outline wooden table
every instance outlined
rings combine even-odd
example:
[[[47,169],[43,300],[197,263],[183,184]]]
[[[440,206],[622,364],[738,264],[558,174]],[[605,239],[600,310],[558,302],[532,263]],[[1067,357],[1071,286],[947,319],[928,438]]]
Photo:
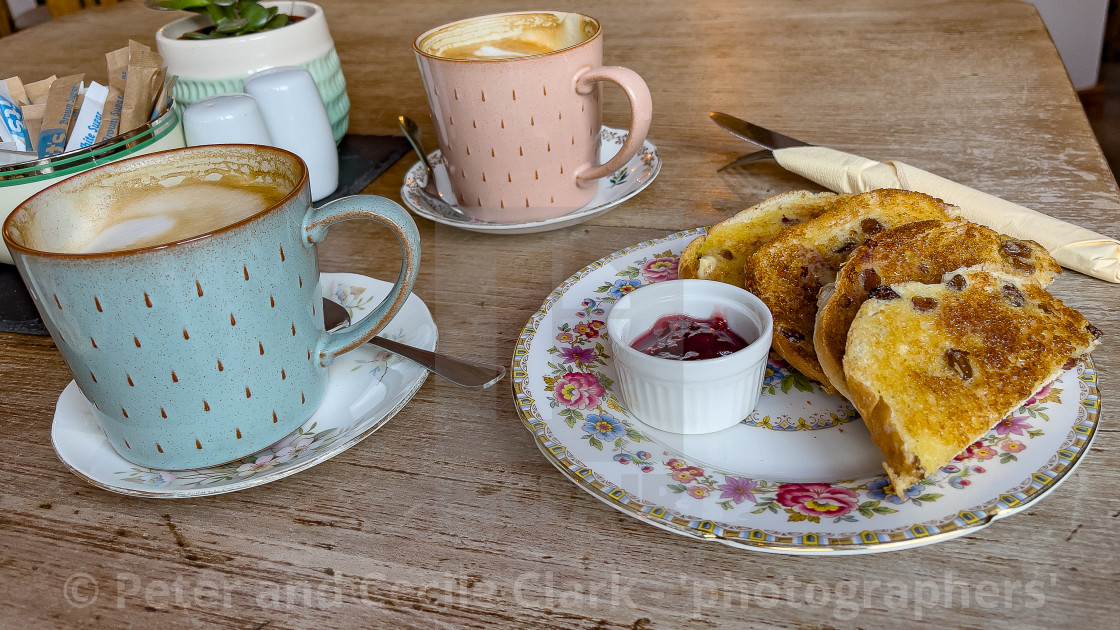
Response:
[[[755,553],[674,535],[634,520],[593,499],[561,476],[541,455],[515,412],[508,383],[483,392],[467,392],[431,378],[398,417],[360,445],[295,477],[244,492],[183,501],[140,500],[95,489],[67,471],[52,451],[49,436],[53,406],[71,376],[50,339],[0,333],[1,428],[8,445],[0,470],[0,625],[7,627],[331,627],[335,626],[668,628],[881,626],[996,627],[1110,626],[1116,623],[1120,582],[1120,446],[1115,405],[1120,396],[1120,287],[1067,272],[1052,290],[1105,331],[1105,343],[1094,355],[1104,401],[1099,433],[1086,461],[1063,486],[1025,512],[960,539],[900,552],[848,557],[791,557]],[[1011,0],[710,1],[552,4],[598,16],[606,31],[606,57],[645,76],[657,107],[649,137],[659,148],[665,168],[648,190],[607,214],[566,230],[525,236],[478,235],[419,221],[425,259],[416,292],[427,302],[440,329],[440,348],[449,353],[507,364],[522,326],[555,286],[585,265],[619,248],[694,226],[714,223],[772,194],[813,185],[769,163],[717,174],[716,168],[750,149],[706,120],[709,109],[736,113],[809,141],[880,159],[896,158],[1105,233],[1118,234],[1120,195],[1046,31],[1032,6]],[[398,112],[428,122],[426,103],[410,47],[412,37],[441,22],[525,6],[508,0],[379,2],[323,0],[353,101],[351,132],[393,134]],[[0,40],[0,67],[29,79],[82,71],[103,77],[102,52],[120,47],[130,37],[153,45],[155,29],[172,17],[134,2],[90,9]],[[390,236],[364,224],[334,229],[321,255],[324,269],[393,278],[398,264]],[[373,183],[367,191],[396,199],[408,158]],[[607,123],[625,122],[624,98],[608,92]]]

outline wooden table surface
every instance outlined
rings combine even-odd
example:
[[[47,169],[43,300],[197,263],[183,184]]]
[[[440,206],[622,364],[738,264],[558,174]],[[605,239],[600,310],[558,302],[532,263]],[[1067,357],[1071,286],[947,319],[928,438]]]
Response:
[[[50,446],[54,402],[72,376],[49,338],[0,333],[0,431],[8,443],[0,467],[0,627],[332,627],[336,626],[661,628],[894,626],[989,627],[1114,626],[1120,610],[1120,436],[1116,430],[1120,369],[1120,287],[1066,272],[1051,289],[1105,331],[1104,343],[1094,356],[1104,403],[1097,439],[1082,466],[1060,488],[1025,511],[962,538],[901,552],[841,557],[790,557],[752,552],[671,534],[613,510],[569,482],[544,459],[515,412],[508,381],[485,392],[468,392],[430,378],[404,411],[366,441],[327,462],[274,484],[216,497],[169,501],[129,498],[91,487],[63,467]],[[750,148],[707,120],[710,109],[734,113],[809,141],[879,159],[895,158],[1104,233],[1120,235],[1120,194],[1036,9],[1014,0],[803,0],[610,3],[560,1],[551,6],[591,13],[604,23],[607,61],[630,67],[647,79],[656,107],[649,138],[658,146],[665,167],[649,189],[609,213],[568,229],[522,237],[473,234],[419,220],[424,260],[416,292],[431,307],[445,352],[508,365],[519,330],[555,286],[587,264],[624,246],[723,219],[775,193],[815,186],[768,163],[717,174],[716,169]],[[419,120],[434,147],[426,104],[410,45],[416,34],[446,21],[525,6],[508,0],[382,2],[323,0],[352,100],[351,132],[393,134],[399,112]],[[91,9],[0,39],[0,68],[29,80],[81,71],[104,78],[103,54],[133,38],[154,46],[154,31],[172,17],[132,1]],[[389,234],[357,223],[334,229],[321,252],[322,268],[392,278],[400,261]],[[399,185],[411,159],[404,159],[366,190],[399,201]],[[608,88],[606,121],[620,127],[627,117],[624,97]]]

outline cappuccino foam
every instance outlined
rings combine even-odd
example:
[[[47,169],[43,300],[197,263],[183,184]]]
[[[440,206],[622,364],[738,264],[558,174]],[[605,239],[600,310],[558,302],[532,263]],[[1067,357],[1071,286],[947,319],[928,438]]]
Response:
[[[571,13],[534,13],[488,16],[449,25],[424,37],[418,45],[423,52],[440,58],[460,60],[486,60],[511,59],[546,54],[574,46],[591,39],[599,28],[594,22],[582,15]]]
[[[523,57],[544,54],[558,50],[554,46],[537,40],[518,37],[508,37],[495,41],[457,46],[445,50],[440,56],[445,58],[465,60],[472,59],[503,59]]]
[[[179,241],[202,235],[240,221],[267,209],[283,198],[285,192],[271,186],[240,184],[233,186],[217,182],[194,181],[165,187],[150,187],[114,201],[86,242],[74,242],[63,248],[64,253],[95,253],[136,249]]]

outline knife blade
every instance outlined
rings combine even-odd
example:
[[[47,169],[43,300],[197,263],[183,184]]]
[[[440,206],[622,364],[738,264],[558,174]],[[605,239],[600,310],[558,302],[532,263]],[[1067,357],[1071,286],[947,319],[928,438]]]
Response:
[[[717,169],[717,172],[722,172],[729,169],[757,162],[769,160],[774,160],[773,151],[763,149],[755,152],[740,156],[731,162]]]
[[[771,151],[782,148],[806,146],[813,146],[807,143],[770,130],[721,112],[710,112],[710,118],[719,126],[733,135]]]

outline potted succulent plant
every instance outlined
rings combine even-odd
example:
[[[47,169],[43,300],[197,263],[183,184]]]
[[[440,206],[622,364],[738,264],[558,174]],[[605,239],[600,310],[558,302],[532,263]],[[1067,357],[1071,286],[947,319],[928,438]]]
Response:
[[[242,35],[270,30],[284,26],[296,18],[280,12],[279,6],[265,7],[256,0],[147,0],[148,6],[164,10],[183,10],[205,15],[214,23],[208,27],[182,34],[180,39],[215,39]]]
[[[255,72],[278,66],[301,66],[310,71],[326,107],[336,141],[340,141],[348,126],[350,104],[338,56],[322,8],[311,2],[299,0],[147,0],[148,7],[189,11],[194,14],[174,21],[157,30],[156,43],[170,74],[180,76],[173,89],[177,106],[184,107],[202,98],[219,94],[242,92],[244,79]]]

